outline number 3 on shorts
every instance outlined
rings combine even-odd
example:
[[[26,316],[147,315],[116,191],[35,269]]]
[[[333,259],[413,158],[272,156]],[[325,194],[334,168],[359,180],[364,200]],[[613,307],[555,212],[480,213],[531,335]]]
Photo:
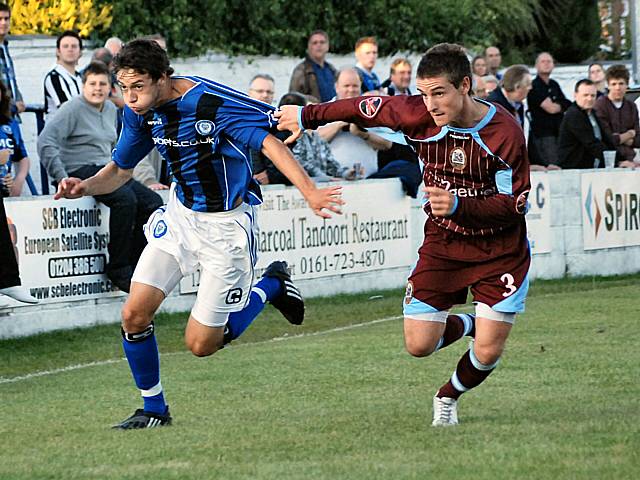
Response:
[[[502,294],[503,297],[508,297],[514,293],[517,289],[517,288],[514,284],[514,278],[511,274],[507,273],[504,273],[500,278],[501,281],[505,283],[505,287],[506,287],[508,291],[503,293]]]

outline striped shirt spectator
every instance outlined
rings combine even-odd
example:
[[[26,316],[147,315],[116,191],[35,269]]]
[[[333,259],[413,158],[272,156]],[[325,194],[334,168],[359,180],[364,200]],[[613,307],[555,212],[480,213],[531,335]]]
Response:
[[[45,112],[47,119],[63,104],[72,98],[81,94],[82,90],[82,76],[76,69],[80,57],[82,53],[82,41],[76,32],[70,31],[65,31],[58,38],[56,44],[56,49],[57,65],[45,75],[44,84]]]

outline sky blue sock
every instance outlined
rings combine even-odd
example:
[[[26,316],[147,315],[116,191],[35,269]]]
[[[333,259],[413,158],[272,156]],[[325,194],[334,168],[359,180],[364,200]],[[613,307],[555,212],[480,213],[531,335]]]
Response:
[[[154,333],[153,334],[153,323],[144,332],[137,334],[124,334],[122,344],[126,356],[136,385],[141,391],[144,403],[144,410],[160,414],[164,414],[167,409],[160,380],[160,370],[158,348]]]

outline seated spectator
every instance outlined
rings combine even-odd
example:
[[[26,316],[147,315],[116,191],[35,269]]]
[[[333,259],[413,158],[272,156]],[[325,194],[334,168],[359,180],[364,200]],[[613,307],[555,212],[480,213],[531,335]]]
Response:
[[[62,33],[57,37],[56,44],[56,66],[46,74],[44,81],[44,94],[45,114],[47,119],[65,102],[74,97],[80,95],[82,87],[82,76],[76,69],[82,53],[83,44],[81,39],[77,32],[69,30]]]
[[[404,58],[397,58],[392,63],[390,67],[390,77],[382,83],[381,90],[390,96],[397,95],[411,95],[410,86],[412,74],[412,66],[408,59]]]
[[[355,55],[357,62],[355,67],[360,77],[361,89],[361,93],[365,93],[374,90],[380,90],[381,83],[377,74],[373,71],[378,57],[378,47],[376,37],[364,37],[357,40],[355,47]]]
[[[577,82],[575,88],[575,101],[567,110],[561,122],[558,140],[558,166],[567,169],[599,168],[604,166],[604,150],[613,148],[612,140],[602,126],[595,114],[593,108],[596,101],[597,90],[593,82],[587,78]]]
[[[298,92],[306,96],[309,101],[314,102],[324,102],[329,101],[335,97],[335,78],[337,71],[333,65],[326,61],[326,56],[329,50],[329,38],[327,33],[321,30],[316,30],[309,35],[307,50],[307,54],[303,62],[297,65],[292,74],[289,87],[289,92]]]
[[[597,91],[597,98],[607,94],[606,82],[605,77],[605,72],[604,68],[602,64],[596,62],[589,65],[588,72],[588,78],[593,82],[596,87]]]
[[[377,151],[391,148],[391,142],[379,136],[350,123],[338,121],[326,125],[318,129],[319,135],[330,144],[332,153],[340,165],[356,171],[357,176],[368,177],[377,171]],[[339,71],[336,82],[336,89],[337,99],[354,98],[359,96],[361,91],[360,76],[355,68],[344,68]]]
[[[523,102],[531,89],[532,79],[528,68],[524,65],[512,65],[504,73],[502,80],[502,86],[494,90],[489,96],[487,100],[502,106],[518,120],[521,126],[524,126],[524,106]]]
[[[485,83],[486,93],[487,91],[487,96],[491,94],[498,86],[499,84],[499,80],[493,75],[488,74],[482,77]]]
[[[0,154],[0,190],[4,190],[4,196],[20,196],[27,176],[29,172],[30,163],[22,136],[20,128],[17,122],[13,117],[11,113],[11,96],[9,91],[4,83],[0,80]],[[15,173],[12,173],[12,166],[15,166]]]
[[[473,75],[480,77],[486,76],[488,72],[487,70],[487,66],[485,58],[481,55],[478,55],[473,58],[471,66]]]
[[[640,123],[635,103],[625,98],[630,76],[629,72],[624,65],[613,65],[607,69],[606,76],[608,92],[606,96],[601,96],[596,102],[594,108],[596,114],[601,123],[603,130],[613,139],[613,143],[617,152],[616,159],[617,166],[629,168],[640,167],[640,163],[633,162],[636,154],[635,148],[640,148]]]
[[[250,97],[261,101],[270,105],[273,103],[275,92],[275,82],[272,76],[260,73],[253,77],[250,83],[248,94]]]
[[[56,113],[55,121],[48,122],[38,138],[38,149],[41,161],[51,178],[58,182],[67,177],[90,178],[111,161],[111,152],[117,140],[116,127],[116,108],[108,99],[110,88],[110,72],[102,62],[93,62],[84,72],[82,94],[63,104]],[[133,270],[146,243],[142,227],[152,212],[162,205],[162,200],[158,195],[133,179],[112,193],[94,196],[110,208],[109,262],[107,266],[107,276],[121,290],[128,292]]]
[[[91,58],[91,62],[98,61],[103,62],[109,68],[111,77],[111,89],[109,99],[117,108],[124,108],[124,101],[121,93],[118,87],[116,77],[112,70],[113,56],[107,47],[102,47],[95,50]],[[82,73],[84,73],[83,69]]]

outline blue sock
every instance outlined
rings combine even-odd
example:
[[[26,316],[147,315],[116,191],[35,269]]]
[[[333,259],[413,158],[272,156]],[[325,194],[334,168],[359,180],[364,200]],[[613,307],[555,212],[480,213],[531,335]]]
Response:
[[[153,323],[145,331],[137,334],[128,334],[123,332],[123,349],[127,358],[136,386],[140,389],[144,403],[144,410],[160,414],[164,414],[167,409],[160,380],[160,369],[158,349],[157,344],[153,330]]]
[[[262,280],[251,290],[250,299],[246,307],[240,311],[231,313],[226,325],[227,329],[225,333],[225,343],[237,338],[243,333],[264,308],[268,297],[265,291],[258,286]],[[271,281],[276,279],[267,279]]]
[[[282,292],[281,283],[279,279],[272,277],[264,277],[253,287],[262,291],[266,296],[266,301],[270,301],[277,297]]]

